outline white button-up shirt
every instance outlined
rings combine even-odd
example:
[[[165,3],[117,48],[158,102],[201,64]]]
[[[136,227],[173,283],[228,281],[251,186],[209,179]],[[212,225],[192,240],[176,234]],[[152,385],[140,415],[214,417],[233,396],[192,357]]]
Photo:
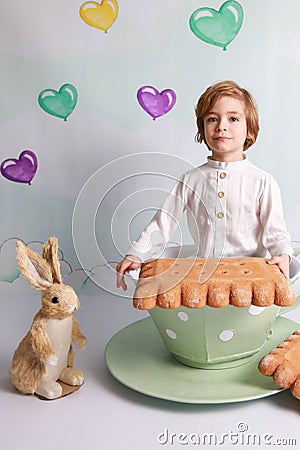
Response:
[[[202,257],[257,257],[276,256],[285,253],[291,256],[293,252],[289,234],[284,220],[280,190],[278,184],[271,175],[252,164],[244,155],[244,160],[235,162],[223,162],[215,161],[209,158],[206,163],[183,174],[173,188],[166,200],[137,240],[133,244],[127,254],[133,254],[144,260],[153,256],[153,247],[159,246],[163,248],[171,238],[181,220],[183,213],[187,214],[188,227],[197,249],[197,256]]]

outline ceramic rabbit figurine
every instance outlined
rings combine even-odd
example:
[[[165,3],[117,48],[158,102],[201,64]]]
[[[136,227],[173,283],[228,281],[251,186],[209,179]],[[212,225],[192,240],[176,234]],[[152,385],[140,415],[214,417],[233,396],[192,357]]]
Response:
[[[62,396],[62,386],[57,381],[59,380],[66,384],[73,386],[81,386],[84,380],[83,373],[73,367],[74,354],[72,348],[72,340],[79,349],[84,347],[86,343],[86,338],[81,332],[78,322],[73,315],[80,307],[79,299],[72,287],[63,284],[60,271],[60,265],[58,257],[58,240],[52,236],[43,246],[42,257],[24,245],[21,241],[17,241],[17,258],[20,270],[25,279],[36,289],[41,291],[42,307],[35,316],[29,331],[20,343],[14,354],[10,372],[12,383],[18,390],[25,394],[35,394],[48,399],[54,399]]]

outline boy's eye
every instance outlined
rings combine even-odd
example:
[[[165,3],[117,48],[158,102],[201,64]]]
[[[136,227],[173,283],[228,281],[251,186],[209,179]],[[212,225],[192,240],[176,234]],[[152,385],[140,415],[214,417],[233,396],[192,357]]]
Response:
[[[215,117],[209,117],[207,120],[207,122],[216,122],[217,120],[217,118]]]
[[[235,122],[237,122],[239,119],[236,117],[232,117],[231,116],[230,121]]]

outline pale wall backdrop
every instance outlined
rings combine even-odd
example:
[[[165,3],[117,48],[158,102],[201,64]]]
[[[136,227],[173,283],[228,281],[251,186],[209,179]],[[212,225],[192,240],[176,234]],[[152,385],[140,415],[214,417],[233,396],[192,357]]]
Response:
[[[187,168],[205,162],[208,153],[205,147],[194,142],[195,128],[194,107],[199,96],[207,86],[219,80],[232,79],[251,91],[259,106],[261,131],[257,143],[247,152],[251,161],[274,175],[281,188],[286,221],[293,240],[300,241],[299,152],[300,54],[299,1],[284,2],[277,0],[240,0],[244,13],[243,26],[226,50],[197,38],[190,29],[189,17],[199,7],[221,8],[222,0],[154,0],[150,2],[134,0],[118,0],[119,11],[116,20],[106,33],[86,23],[79,13],[84,0],[32,0],[14,2],[2,0],[0,20],[0,162],[18,157],[23,150],[30,150],[38,158],[38,169],[30,184],[17,182],[0,175],[0,199],[1,215],[0,238],[0,291],[7,293],[25,289],[25,283],[19,279],[15,259],[15,239],[20,239],[38,249],[48,237],[54,235],[59,238],[63,272],[75,286],[103,292],[91,283],[89,287],[81,266],[87,271],[94,269],[100,281],[114,276],[105,264],[117,262],[126,251],[130,240],[137,236],[159,205],[176,177]],[[42,90],[58,90],[66,83],[74,86],[78,94],[77,104],[66,121],[44,111],[37,101]],[[138,89],[147,84],[161,91],[168,88],[176,92],[177,100],[172,110],[154,121],[139,105],[136,94]],[[75,237],[71,235],[74,209],[76,214]]]

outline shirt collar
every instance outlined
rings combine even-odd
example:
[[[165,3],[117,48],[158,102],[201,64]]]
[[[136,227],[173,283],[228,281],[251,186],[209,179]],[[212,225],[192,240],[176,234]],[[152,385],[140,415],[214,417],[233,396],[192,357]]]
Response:
[[[246,155],[244,153],[243,158],[244,156],[243,160],[232,162],[222,162],[214,160],[209,156],[207,159],[207,164],[211,167],[212,167],[216,169],[241,169],[246,167],[249,163],[249,161]]]

